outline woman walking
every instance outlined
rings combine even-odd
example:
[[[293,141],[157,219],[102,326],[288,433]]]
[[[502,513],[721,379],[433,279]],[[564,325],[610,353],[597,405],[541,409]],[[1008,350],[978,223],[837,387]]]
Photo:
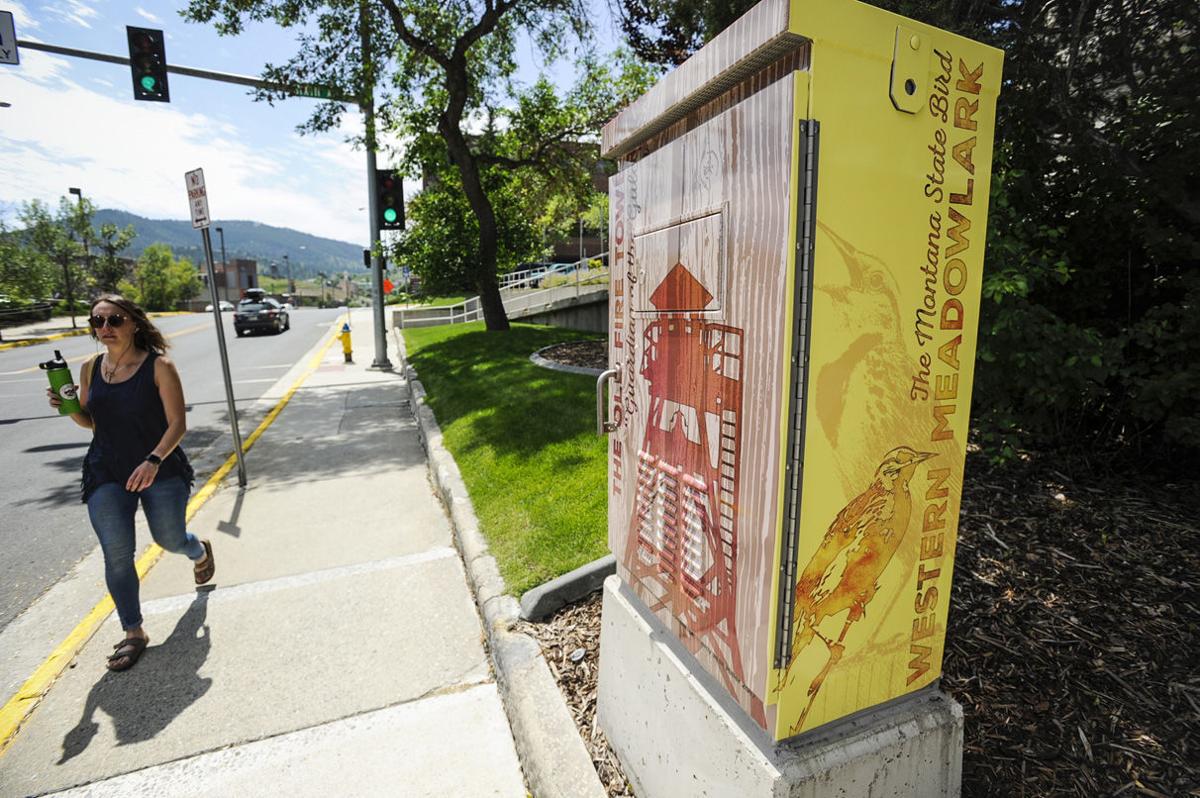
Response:
[[[92,336],[103,344],[106,351],[88,361],[80,373],[79,399],[84,410],[71,416],[78,425],[93,430],[93,439],[83,463],[82,494],[104,555],[106,583],[126,635],[108,659],[109,670],[124,671],[136,663],[150,641],[142,626],[138,577],[135,567],[135,513],[140,500],[154,541],[166,551],[185,554],[193,560],[196,585],[211,581],[216,570],[209,541],[201,541],[185,530],[185,508],[194,476],[187,457],[178,445],[186,431],[185,404],[179,375],[173,363],[163,355],[169,343],[140,307],[119,295],[104,295],[93,301],[89,321]],[[61,401],[50,391],[50,404],[57,408]]]

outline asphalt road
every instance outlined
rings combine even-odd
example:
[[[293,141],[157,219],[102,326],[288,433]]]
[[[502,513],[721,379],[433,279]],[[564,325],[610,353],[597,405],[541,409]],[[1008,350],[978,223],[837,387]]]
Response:
[[[44,391],[49,382],[36,365],[53,357],[53,349],[59,349],[71,365],[77,382],[82,361],[101,348],[90,337],[82,336],[0,352],[0,630],[11,622],[97,545],[79,490],[81,464],[92,434],[49,408]],[[173,344],[169,354],[180,372],[188,411],[188,432],[182,444],[191,455],[213,443],[229,426],[217,339],[210,313],[158,318],[156,322]],[[224,314],[226,339],[242,437],[248,436],[262,418],[249,417],[242,407],[257,399],[320,340],[340,314],[336,309],[299,309],[292,312],[290,330],[278,335],[262,334],[239,338],[233,332],[231,314]],[[197,489],[209,475],[197,473]]]

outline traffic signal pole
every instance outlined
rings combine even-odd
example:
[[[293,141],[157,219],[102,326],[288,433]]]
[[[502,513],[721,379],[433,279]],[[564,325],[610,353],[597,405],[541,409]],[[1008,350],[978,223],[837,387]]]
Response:
[[[256,88],[279,91],[295,96],[336,101],[354,105],[360,104],[356,98],[342,95],[324,86],[309,84],[288,85],[267,81],[251,76],[220,72],[167,63],[164,70],[168,73]],[[90,51],[23,39],[19,39],[17,43],[18,49],[27,49],[109,63],[129,66],[131,62],[128,57]]]
[[[394,367],[388,358],[384,316],[383,268],[380,256],[380,230],[378,216],[378,200],[376,188],[376,137],[373,98],[374,72],[371,57],[369,24],[365,0],[360,1],[360,25],[364,75],[360,105],[364,115],[368,186],[368,210],[370,229],[370,244],[374,301],[375,354],[371,369],[390,370]]]
[[[382,265],[379,255],[380,231],[377,213],[378,208],[375,185],[376,165],[376,142],[373,97],[374,72],[370,57],[370,36],[366,2],[360,2],[360,25],[363,48],[365,78],[361,97],[351,97],[340,94],[329,87],[315,84],[284,84],[266,81],[258,78],[170,64],[165,64],[165,71],[169,73],[262,89],[279,91],[289,95],[336,101],[360,107],[364,114],[369,208],[371,262],[373,274],[375,333],[375,357],[370,368],[390,370],[394,367],[388,359],[384,317],[384,299]],[[17,39],[17,49],[26,49],[122,65],[131,65],[130,58],[23,39]]]

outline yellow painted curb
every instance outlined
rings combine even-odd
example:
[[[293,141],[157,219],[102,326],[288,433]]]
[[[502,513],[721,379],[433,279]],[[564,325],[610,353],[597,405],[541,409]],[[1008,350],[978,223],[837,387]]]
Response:
[[[106,595],[67,636],[0,710],[0,757],[6,752],[20,727],[81,648],[87,643],[114,608],[111,597]],[[242,451],[247,452],[290,401],[296,391],[317,369],[331,346],[335,342],[343,320],[348,320],[348,315],[334,323],[331,337],[310,361],[308,366],[243,444]],[[185,518],[189,521],[216,491],[222,481],[236,465],[236,453],[231,453],[224,463],[188,501]],[[149,571],[164,552],[157,544],[151,544],[136,563],[136,569],[140,580]]]
[[[0,342],[0,351],[39,344],[68,337],[73,337],[85,334],[89,331],[85,328],[36,338],[23,339],[7,342]],[[151,318],[187,315],[194,315],[195,312],[187,311],[173,311],[169,312],[154,312],[146,314]]]
[[[83,329],[67,332],[54,334],[47,336],[0,343],[0,351],[15,348],[39,344],[68,337],[73,337],[86,334],[89,330]]]

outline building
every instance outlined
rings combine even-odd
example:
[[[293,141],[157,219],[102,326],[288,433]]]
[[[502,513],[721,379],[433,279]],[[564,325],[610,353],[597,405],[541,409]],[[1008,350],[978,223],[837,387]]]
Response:
[[[220,262],[213,263],[217,282],[217,292],[219,298],[236,304],[243,295],[245,289],[259,287],[256,260],[235,258],[229,260],[227,264]],[[202,267],[201,272],[201,278],[207,288],[207,274]]]

